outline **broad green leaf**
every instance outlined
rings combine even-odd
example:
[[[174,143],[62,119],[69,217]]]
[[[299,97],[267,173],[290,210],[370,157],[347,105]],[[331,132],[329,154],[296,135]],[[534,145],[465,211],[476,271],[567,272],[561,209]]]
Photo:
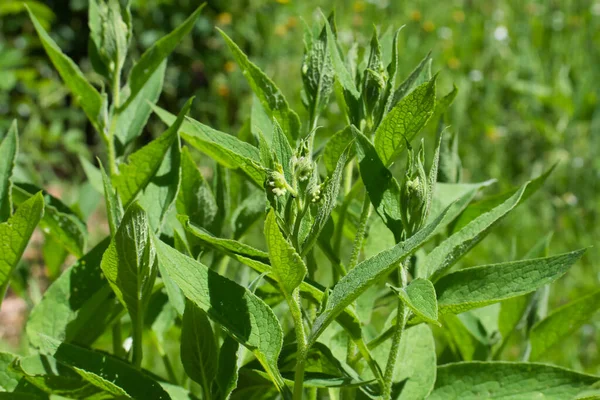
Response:
[[[106,173],[102,165],[101,166],[100,170],[102,178],[104,197],[106,205],[107,218],[110,230],[111,236],[114,236],[123,217],[124,211],[120,199],[114,189],[110,177]]]
[[[126,208],[136,197],[155,177],[172,145],[177,142],[178,132],[183,122],[185,116],[188,112],[194,99],[190,98],[186,103],[177,118],[169,128],[159,137],[129,156],[129,164],[122,164],[119,168],[119,175],[113,177],[114,181],[114,185]]]
[[[145,310],[150,299],[150,296],[158,270],[156,252],[150,237],[150,229],[147,213],[136,202],[128,207],[116,232],[102,258],[101,267],[105,276],[120,302],[124,305],[131,317],[134,338],[141,337]]]
[[[0,352],[0,392],[4,391],[11,392],[18,385],[21,375],[9,369],[10,364],[17,358],[17,356],[9,353],[4,352]]]
[[[89,120],[99,134],[104,134],[105,122],[103,116],[103,99],[99,92],[88,82],[79,68],[69,57],[64,54],[48,34],[33,13],[29,9],[29,14],[35,28],[45,50],[64,82],[84,111]]]
[[[375,132],[374,145],[384,165],[388,165],[405,149],[407,144],[417,135],[426,124],[433,113],[435,104],[436,79],[435,78],[419,86],[390,110]]]
[[[282,289],[286,297],[291,296],[294,291],[302,282],[308,271],[301,257],[283,235],[280,230],[273,210],[271,209],[267,215],[264,227],[264,232],[266,241],[269,251],[269,257],[271,261],[271,270]]]
[[[439,325],[438,318],[438,308],[435,289],[432,283],[428,279],[417,278],[412,281],[404,288],[391,288],[397,293],[400,298],[413,312],[416,316],[424,320],[424,321]]]
[[[126,105],[119,109],[116,115],[116,137],[124,147],[140,135],[152,111],[151,105],[156,104],[160,96],[162,90],[166,68],[166,61],[163,61],[156,69],[139,91],[137,95],[129,98]],[[123,90],[127,93],[128,86]]]
[[[255,94],[252,98],[252,104],[250,122],[250,126],[251,132],[255,138],[260,139],[261,135],[265,139],[267,144],[270,146],[272,143],[272,137],[273,129],[272,120],[267,113],[259,100]]]
[[[323,161],[326,167],[328,174],[332,174],[336,167],[339,159],[348,146],[355,138],[350,126],[348,126],[334,134],[327,142],[323,150]],[[352,159],[355,154],[355,148],[350,145],[348,159]]]
[[[181,358],[184,369],[189,377],[201,386],[204,394],[204,398],[210,398],[211,386],[217,374],[218,366],[218,353],[217,344],[210,321],[204,311],[190,301],[187,300],[183,317],[181,339]]]
[[[279,89],[269,77],[265,75],[263,71],[249,60],[247,56],[242,51],[231,39],[225,32],[217,28],[233,55],[253,91],[260,101],[268,115],[277,120],[292,145],[294,144],[299,135],[300,127],[300,121],[298,116],[289,106],[287,101]]]
[[[211,319],[218,323],[239,342],[253,352],[280,390],[285,390],[282,379],[277,370],[277,361],[283,341],[283,335],[281,327],[273,311],[261,300],[245,288],[209,269],[201,263],[183,255],[176,250],[156,239],[155,241],[159,262],[163,269],[183,292],[186,297],[209,315]]]
[[[445,314],[440,319],[444,328],[443,332],[447,339],[449,347],[454,354],[456,360],[465,361],[472,361],[476,356],[478,349],[480,349],[482,345],[478,339],[465,325],[457,315],[451,314]]]
[[[400,187],[397,181],[386,167],[378,155],[372,143],[359,131],[356,128],[352,127],[356,140],[356,146],[357,158],[362,179],[367,191],[370,200],[378,214],[393,234],[395,238],[396,242],[400,242],[403,229],[401,218]]]
[[[128,86],[130,90],[129,96],[122,108],[127,110],[129,103],[133,101],[144,88],[148,81],[151,80],[154,74],[161,66],[166,58],[176,47],[180,42],[192,29],[201,11],[206,3],[204,3],[197,8],[187,19],[171,32],[154,43],[150,48],[145,51],[137,62],[132,68],[129,74],[128,81]]]
[[[531,350],[530,359],[535,360],[541,358],[548,349],[572,335],[573,333],[592,318],[600,308],[600,290],[597,291],[582,297],[555,310],[544,319],[534,325],[529,335],[529,339],[531,344]]]
[[[60,200],[43,191],[44,203],[44,216],[40,222],[40,226],[45,233],[50,235],[66,249],[71,253],[78,257],[84,254],[87,242],[87,231],[85,223],[80,218],[80,217]],[[13,187],[13,201],[18,205],[31,198],[34,194],[39,192],[41,189],[32,185],[21,183],[16,183]]]
[[[549,365],[533,363],[491,362],[466,362],[460,363],[448,364],[438,367],[435,388],[427,400],[478,400],[483,398],[504,399],[536,399],[559,400],[570,399],[599,381],[598,377],[582,374],[566,369]]]
[[[181,129],[181,136],[191,145],[209,156],[220,164],[231,169],[240,169],[244,172],[260,187],[262,187],[266,176],[264,169],[260,164],[260,157],[258,149],[248,143],[244,142],[233,136],[213,129],[195,120],[188,117],[183,123]],[[158,115],[161,120],[167,124],[172,124],[175,120],[175,116],[157,106],[153,106],[154,112]]]
[[[393,95],[389,97],[387,108],[388,112],[394,108],[414,87],[417,81],[423,79],[422,77],[427,66],[431,59],[431,51],[425,57],[418,65],[404,82],[394,91]]]
[[[1,142],[0,145],[0,223],[5,222],[12,214],[12,176],[18,150],[18,137],[16,121],[14,121],[11,126],[7,134]]]
[[[109,239],[102,241],[81,259],[71,266],[48,288],[40,302],[34,307],[29,316],[26,328],[27,336],[30,344],[44,354],[50,354],[51,348],[46,347],[45,337],[49,337],[62,342],[72,342],[85,346],[91,344],[117,316],[121,315],[123,309],[115,299],[109,284],[103,277],[103,273],[100,267],[102,256],[109,244]]]
[[[41,193],[37,193],[19,206],[14,214],[7,221],[0,224],[0,305],[14,269],[18,263],[25,249],[34,230],[44,213],[44,199]]]
[[[435,109],[433,117],[432,117],[434,121],[439,119],[444,113],[446,113],[451,104],[452,104],[458,93],[458,88],[453,84],[453,89],[447,94],[440,99],[436,101]]]
[[[349,156],[349,148],[352,146],[348,146],[344,152],[340,156],[337,162],[336,168],[332,174],[328,179],[323,190],[315,219],[308,235],[302,245],[302,255],[305,255],[308,250],[310,250],[316,241],[331,215],[332,212],[336,206],[344,169]]]
[[[231,393],[237,385],[238,377],[238,365],[237,367],[239,344],[231,337],[227,335],[224,339],[219,351],[218,369],[216,379],[216,390],[215,397],[218,399],[229,399]]]
[[[586,250],[580,250],[551,257],[534,259],[482,266],[463,269],[445,276],[436,282],[435,286],[440,314],[451,313],[458,314],[473,308],[477,308],[503,300],[531,292],[561,277],[583,254]]]
[[[524,185],[504,202],[488,212],[481,215],[473,220],[462,229],[449,237],[440,244],[423,259],[422,264],[425,268],[419,270],[419,277],[430,277],[434,282],[449,269],[465,254],[483,239],[496,224],[519,204],[521,203],[523,194],[529,182]]]
[[[396,268],[399,261],[414,253],[421,245],[425,243],[434,232],[440,222],[444,220],[446,209],[431,223],[419,231],[409,239],[360,263],[338,282],[333,288],[323,312],[314,322],[311,335],[310,342],[314,342],[329,324],[349,305],[362,293]]]

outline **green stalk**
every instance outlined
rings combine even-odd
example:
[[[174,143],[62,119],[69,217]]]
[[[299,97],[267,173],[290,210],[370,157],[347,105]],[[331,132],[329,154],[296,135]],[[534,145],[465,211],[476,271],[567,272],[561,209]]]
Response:
[[[112,109],[111,122],[108,135],[105,139],[105,143],[107,147],[109,167],[111,176],[117,175],[118,173],[114,143],[114,138],[116,131],[116,116],[118,113],[118,109],[120,101],[120,78],[121,70],[119,66],[114,73],[112,81]]]
[[[352,269],[357,265],[360,252],[362,248],[366,231],[366,227],[370,214],[371,206],[369,197],[367,193],[365,193],[365,199],[364,197],[361,213],[359,224],[355,238],[352,252],[348,268],[348,271]]]
[[[131,322],[135,324],[133,327],[133,335],[132,352],[133,350],[132,363],[138,370],[141,369],[143,354],[143,313],[138,312],[134,321]]]
[[[289,307],[294,323],[298,349],[298,358],[295,373],[293,399],[296,400],[303,400],[303,387],[305,363],[308,350],[307,345],[307,341],[301,309],[299,293],[296,288],[296,293],[291,296],[288,300]]]

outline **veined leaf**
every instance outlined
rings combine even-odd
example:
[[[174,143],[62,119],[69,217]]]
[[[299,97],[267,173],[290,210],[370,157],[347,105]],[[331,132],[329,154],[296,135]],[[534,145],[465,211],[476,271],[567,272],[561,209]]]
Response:
[[[264,232],[269,252],[269,257],[271,261],[271,270],[282,289],[286,297],[291,297],[295,289],[300,285],[307,273],[307,269],[302,259],[291,244],[287,241],[281,232],[277,223],[274,211],[271,209],[267,215],[264,228]]]
[[[125,206],[126,207],[136,198],[137,194],[145,188],[155,176],[159,169],[167,153],[171,147],[177,140],[179,130],[183,122],[185,116],[189,110],[193,101],[191,97],[186,103],[174,123],[158,138],[129,156],[129,163],[121,165],[119,175],[113,177],[115,187]]]
[[[259,99],[265,110],[271,117],[276,119],[282,128],[292,145],[295,143],[299,135],[300,127],[300,121],[298,115],[292,110],[291,110],[287,101],[279,89],[269,77],[265,75],[263,71],[249,60],[247,56],[242,51],[231,39],[225,32],[217,28],[223,37],[253,91]]]
[[[271,149],[275,153],[277,160],[282,166],[286,180],[292,183],[292,161],[293,151],[290,144],[277,120],[274,119],[272,124],[274,129],[273,129]]]
[[[226,336],[224,339],[219,352],[218,369],[216,379],[216,388],[215,398],[220,399],[229,399],[230,395],[237,385],[238,377],[238,369],[237,365],[239,344],[231,336]]]
[[[426,124],[433,113],[435,105],[435,101],[436,79],[435,78],[419,86],[390,110],[375,132],[374,145],[384,165],[389,165],[397,155],[398,155],[405,149],[407,142],[410,142],[421,130]]]
[[[187,300],[183,317],[181,339],[181,357],[184,368],[188,376],[202,387],[204,398],[211,398],[211,386],[217,374],[218,366],[218,350],[211,324],[205,312],[192,302]]]
[[[40,222],[40,226],[44,232],[52,236],[54,240],[58,242],[71,253],[78,257],[84,254],[87,242],[87,231],[85,223],[67,206],[63,202],[44,191],[43,193],[45,206],[44,207],[44,216]],[[15,183],[12,193],[14,202],[18,205],[31,198],[34,194],[39,192],[41,189],[32,185],[23,183]]]
[[[529,335],[531,346],[531,351],[530,358],[534,360],[541,358],[545,352],[553,346],[569,336],[583,325],[588,322],[591,318],[600,308],[600,289],[596,291],[567,304],[555,310],[544,319],[534,325]]]
[[[0,224],[0,253],[0,303],[3,298],[11,277],[13,271],[20,259],[35,228],[42,217],[44,210],[44,200],[41,193],[37,193],[18,207],[15,213],[7,221]]]
[[[5,222],[12,214],[12,176],[18,150],[18,137],[16,121],[14,121],[11,126],[7,134],[0,144],[0,223]]]
[[[64,82],[83,109],[87,117],[98,133],[104,134],[105,122],[102,116],[103,104],[103,99],[99,92],[88,82],[79,68],[69,57],[64,54],[48,34],[33,13],[29,9],[29,14],[40,39],[45,50]]]
[[[175,29],[167,35],[160,39],[144,52],[138,61],[132,68],[129,74],[128,83],[130,90],[130,94],[126,102],[123,106],[123,109],[128,108],[130,102],[132,102],[143,89],[148,81],[151,79],[156,70],[160,68],[165,59],[175,48],[179,43],[192,29],[201,11],[206,3],[204,3],[197,8],[188,18]]]
[[[11,364],[17,357],[16,355],[4,352],[0,352],[0,392],[4,391],[11,392],[18,385],[21,375],[17,373],[10,370],[9,367]]]
[[[414,313],[418,317],[424,320],[424,321],[439,325],[438,318],[438,307],[435,289],[432,283],[428,279],[417,278],[412,281],[404,288],[391,288],[397,293],[400,298]]]
[[[390,96],[387,107],[388,112],[396,106],[414,87],[416,82],[423,79],[422,76],[426,66],[427,66],[431,59],[431,51],[425,57],[418,65],[409,76],[394,92],[392,96]]]
[[[435,288],[437,293],[439,310],[440,314],[451,313],[458,314],[470,309],[482,307],[503,300],[531,292],[559,278],[582,256],[585,250],[580,250],[551,257],[510,262],[463,269],[445,276],[435,283]]]
[[[447,209],[431,223],[419,231],[409,239],[360,263],[338,282],[334,287],[329,297],[324,311],[315,321],[313,325],[310,342],[314,342],[329,324],[349,305],[363,292],[376,282],[396,268],[399,261],[415,252],[420,246],[426,242],[435,231],[439,223],[444,220]]]
[[[572,398],[600,380],[598,377],[582,374],[566,369],[545,364],[529,363],[497,362],[465,362],[442,365],[438,367],[435,388],[427,400],[477,400],[482,398],[507,399],[527,399],[542,398],[550,400],[560,400]]]
[[[179,287],[187,298],[207,313],[209,317],[218,323],[238,341],[252,351],[281,391],[285,391],[283,381],[277,370],[277,361],[283,341],[283,335],[281,327],[273,311],[261,300],[245,288],[209,269],[201,263],[183,255],[176,250],[156,239],[157,254],[162,268]]]
[[[357,88],[354,79],[346,67],[337,46],[337,41],[332,29],[331,25],[333,21],[329,21],[324,16],[325,22],[325,27],[328,41],[330,44],[329,49],[336,78],[346,92],[350,94],[353,98],[358,100],[360,97],[360,93]]]
[[[351,126],[356,139],[356,144],[357,158],[363,183],[364,183],[370,200],[376,211],[388,228],[393,234],[396,242],[400,241],[403,230],[401,218],[400,187],[397,181],[386,167],[379,157],[372,142],[353,126]]]
[[[181,136],[191,145],[206,154],[225,167],[232,169],[240,169],[244,172],[260,187],[262,187],[266,176],[264,169],[260,165],[260,156],[257,148],[233,136],[213,129],[195,120],[188,117],[183,123],[181,129]],[[172,124],[175,119],[175,116],[157,106],[153,106],[154,112],[158,115],[161,120],[167,124]]]
[[[323,150],[323,161],[329,174],[332,174],[336,167],[339,159],[343,152],[354,139],[354,135],[350,126],[348,126],[334,134],[327,142]],[[355,148],[350,145],[348,159],[352,159],[355,154]]]

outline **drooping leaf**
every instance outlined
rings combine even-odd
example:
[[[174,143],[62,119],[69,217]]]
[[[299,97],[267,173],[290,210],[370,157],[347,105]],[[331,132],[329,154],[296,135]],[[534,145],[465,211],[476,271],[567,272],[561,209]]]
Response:
[[[244,142],[233,136],[213,129],[195,120],[188,117],[183,123],[181,129],[181,137],[191,145],[209,156],[220,164],[231,169],[240,169],[245,173],[261,188],[266,176],[264,169],[260,165],[261,160],[258,149],[248,143]],[[162,109],[157,106],[152,106],[154,112],[158,115],[161,120],[167,124],[172,124],[175,120],[175,116]]]
[[[18,150],[18,137],[16,121],[14,121],[11,126],[7,134],[1,142],[0,145],[0,223],[5,222],[12,214],[12,176]]]
[[[277,359],[281,349],[283,338],[282,330],[276,317],[271,309],[261,300],[245,288],[209,269],[199,262],[185,256],[166,244],[155,240],[159,262],[163,269],[183,292],[187,298],[207,313],[209,317],[219,324],[239,342],[252,351],[281,391],[285,391],[282,379],[277,370]]]
[[[45,50],[64,82],[84,111],[89,120],[98,133],[104,134],[105,121],[103,117],[103,99],[99,92],[88,82],[79,68],[69,57],[64,54],[48,34],[33,13],[29,9],[29,15]]]
[[[161,136],[135,152],[129,156],[129,164],[122,164],[119,168],[119,175],[113,177],[114,181],[114,185],[125,207],[127,207],[136,197],[151,181],[154,178],[161,167],[162,163],[173,143],[177,142],[178,132],[192,104],[194,98],[190,98],[186,103],[175,121]]]
[[[438,318],[438,308],[435,289],[432,283],[426,279],[418,278],[413,280],[404,288],[393,288],[400,298],[414,313],[418,317],[427,322],[439,325]]]
[[[360,263],[337,283],[330,294],[324,312],[314,321],[310,341],[314,342],[329,324],[354,300],[369,287],[396,268],[399,261],[416,251],[431,235],[436,229],[438,225],[445,217],[446,209],[431,223],[419,231],[409,239]]]
[[[436,82],[435,78],[419,86],[390,110],[375,132],[374,145],[384,165],[389,165],[394,159],[398,155],[406,148],[406,144],[410,142],[421,130],[426,124],[433,113],[435,105],[435,99]]]
[[[582,374],[566,369],[549,365],[532,363],[494,362],[465,362],[461,363],[448,364],[438,367],[435,387],[428,400],[474,400],[483,398],[506,399],[527,399],[542,398],[550,400],[559,400],[572,398],[600,380],[598,377]]]
[[[252,89],[271,118],[276,119],[293,146],[299,136],[300,126],[300,121],[298,116],[289,106],[287,101],[279,89],[274,83],[259,67],[252,63],[242,51],[229,37],[225,32],[217,28],[221,34]]]
[[[181,356],[184,369],[189,377],[200,385],[206,398],[210,398],[212,381],[216,378],[218,367],[218,350],[211,324],[205,312],[192,302],[187,300],[183,316],[181,340]]]
[[[130,102],[134,101],[138,95],[144,88],[147,82],[151,80],[156,70],[160,68],[164,61],[180,42],[192,29],[206,2],[197,8],[187,19],[171,32],[160,39],[144,52],[140,58],[130,71],[128,79],[128,84],[130,91],[129,97],[123,106],[124,109],[128,108]]]
[[[529,335],[531,346],[531,350],[530,359],[535,360],[540,359],[544,354],[549,349],[571,335],[584,324],[588,322],[596,313],[600,307],[600,291],[597,290],[592,293],[582,297],[555,310],[544,319],[534,325]]]
[[[33,232],[43,215],[44,211],[44,201],[42,193],[37,193],[19,206],[14,214],[7,221],[0,224],[0,303],[3,298],[11,277],[13,271],[20,259],[26,247]]]
[[[531,292],[559,278],[582,256],[585,250],[579,250],[572,252],[550,257],[503,263],[463,269],[445,276],[436,282],[435,286],[440,314],[451,313],[458,314],[471,309],[485,306],[503,300]]]

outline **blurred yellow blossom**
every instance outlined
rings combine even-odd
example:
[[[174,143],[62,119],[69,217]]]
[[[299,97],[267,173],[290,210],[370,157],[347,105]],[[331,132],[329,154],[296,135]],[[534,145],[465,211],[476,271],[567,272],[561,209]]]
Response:
[[[451,69],[455,70],[459,68],[461,64],[460,60],[459,59],[455,57],[451,57],[447,62],[448,67]]]
[[[366,3],[363,1],[355,1],[353,4],[353,8],[354,12],[359,13],[364,12],[366,8]]]
[[[236,68],[236,64],[235,63],[231,61],[228,61],[224,64],[224,68],[225,72],[229,73],[233,72]]]
[[[422,27],[425,32],[431,32],[435,30],[435,24],[431,21],[428,20],[423,23]]]
[[[227,85],[223,83],[219,83],[217,87],[217,92],[220,97],[228,97],[230,92],[230,91]]]
[[[284,36],[287,34],[288,30],[287,26],[285,25],[280,25],[282,24],[275,26],[275,31],[274,31],[277,36]]]
[[[457,10],[452,13],[452,17],[453,19],[456,23],[460,23],[464,22],[465,18],[465,13],[461,10]]]
[[[231,24],[232,20],[232,16],[231,14],[227,12],[224,12],[217,15],[216,20],[217,25],[227,25]]]
[[[286,4],[290,3],[290,0],[276,0],[277,3],[282,4]]]
[[[290,16],[287,21],[286,23],[286,27],[290,29],[295,28],[297,25],[298,27],[298,18],[294,16]]]
[[[410,19],[413,21],[420,21],[422,17],[421,12],[417,10],[413,10],[410,14]]]

